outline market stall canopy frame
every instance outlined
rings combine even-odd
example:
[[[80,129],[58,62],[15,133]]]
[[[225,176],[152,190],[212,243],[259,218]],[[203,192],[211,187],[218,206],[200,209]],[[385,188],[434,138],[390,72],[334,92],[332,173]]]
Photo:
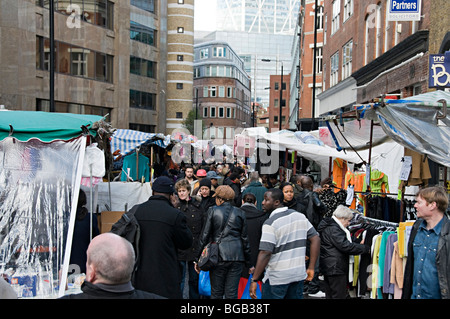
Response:
[[[79,136],[88,131],[92,136],[96,136],[97,132],[93,128],[93,124],[105,118],[101,116],[81,114],[65,113],[54,113],[34,111],[0,111],[0,141],[5,138],[11,136],[21,141],[25,142],[33,138],[37,138],[43,142],[51,142],[57,140],[70,140]]]

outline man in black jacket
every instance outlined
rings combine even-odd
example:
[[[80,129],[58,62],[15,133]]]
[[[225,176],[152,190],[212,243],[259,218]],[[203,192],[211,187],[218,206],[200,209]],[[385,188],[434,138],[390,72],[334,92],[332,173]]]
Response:
[[[182,297],[179,283],[181,281],[177,256],[177,249],[181,250],[190,248],[193,242],[192,232],[188,229],[185,215],[179,210],[172,206],[170,199],[174,192],[174,182],[165,176],[161,176],[154,181],[152,188],[153,194],[148,201],[140,204],[136,211],[135,216],[139,223],[141,231],[141,235],[139,247],[140,251],[138,266],[135,277],[135,284],[136,288],[163,296],[172,299],[181,299]]]
[[[91,242],[87,250],[86,279],[82,286],[82,293],[67,295],[60,299],[165,299],[158,295],[134,289],[131,283],[131,277],[134,265],[135,257],[134,251],[132,245],[125,239],[113,233],[105,233],[95,237]]]

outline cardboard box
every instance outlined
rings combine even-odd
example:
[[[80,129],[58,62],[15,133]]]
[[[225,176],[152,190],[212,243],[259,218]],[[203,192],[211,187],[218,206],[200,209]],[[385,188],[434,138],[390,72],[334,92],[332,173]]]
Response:
[[[104,233],[110,231],[113,224],[114,224],[121,218],[124,213],[124,211],[103,211],[99,216],[99,225],[100,233]]]

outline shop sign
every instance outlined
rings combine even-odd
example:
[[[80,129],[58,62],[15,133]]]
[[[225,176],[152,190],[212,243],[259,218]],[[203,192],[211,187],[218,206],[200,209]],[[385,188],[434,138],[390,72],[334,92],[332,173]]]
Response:
[[[420,21],[421,11],[421,0],[388,0],[389,7],[388,8],[387,21]]]
[[[429,88],[450,88],[450,51],[445,54],[430,54],[429,59]]]

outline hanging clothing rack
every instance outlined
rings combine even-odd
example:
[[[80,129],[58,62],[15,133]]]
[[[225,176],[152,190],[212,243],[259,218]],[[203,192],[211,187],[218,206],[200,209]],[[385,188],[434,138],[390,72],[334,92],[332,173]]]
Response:
[[[372,225],[379,226],[393,227],[395,228],[399,226],[399,223],[391,222],[383,220],[377,219],[372,218],[364,216],[358,213],[354,213],[354,217],[352,221],[352,223],[355,223],[364,222]]]

